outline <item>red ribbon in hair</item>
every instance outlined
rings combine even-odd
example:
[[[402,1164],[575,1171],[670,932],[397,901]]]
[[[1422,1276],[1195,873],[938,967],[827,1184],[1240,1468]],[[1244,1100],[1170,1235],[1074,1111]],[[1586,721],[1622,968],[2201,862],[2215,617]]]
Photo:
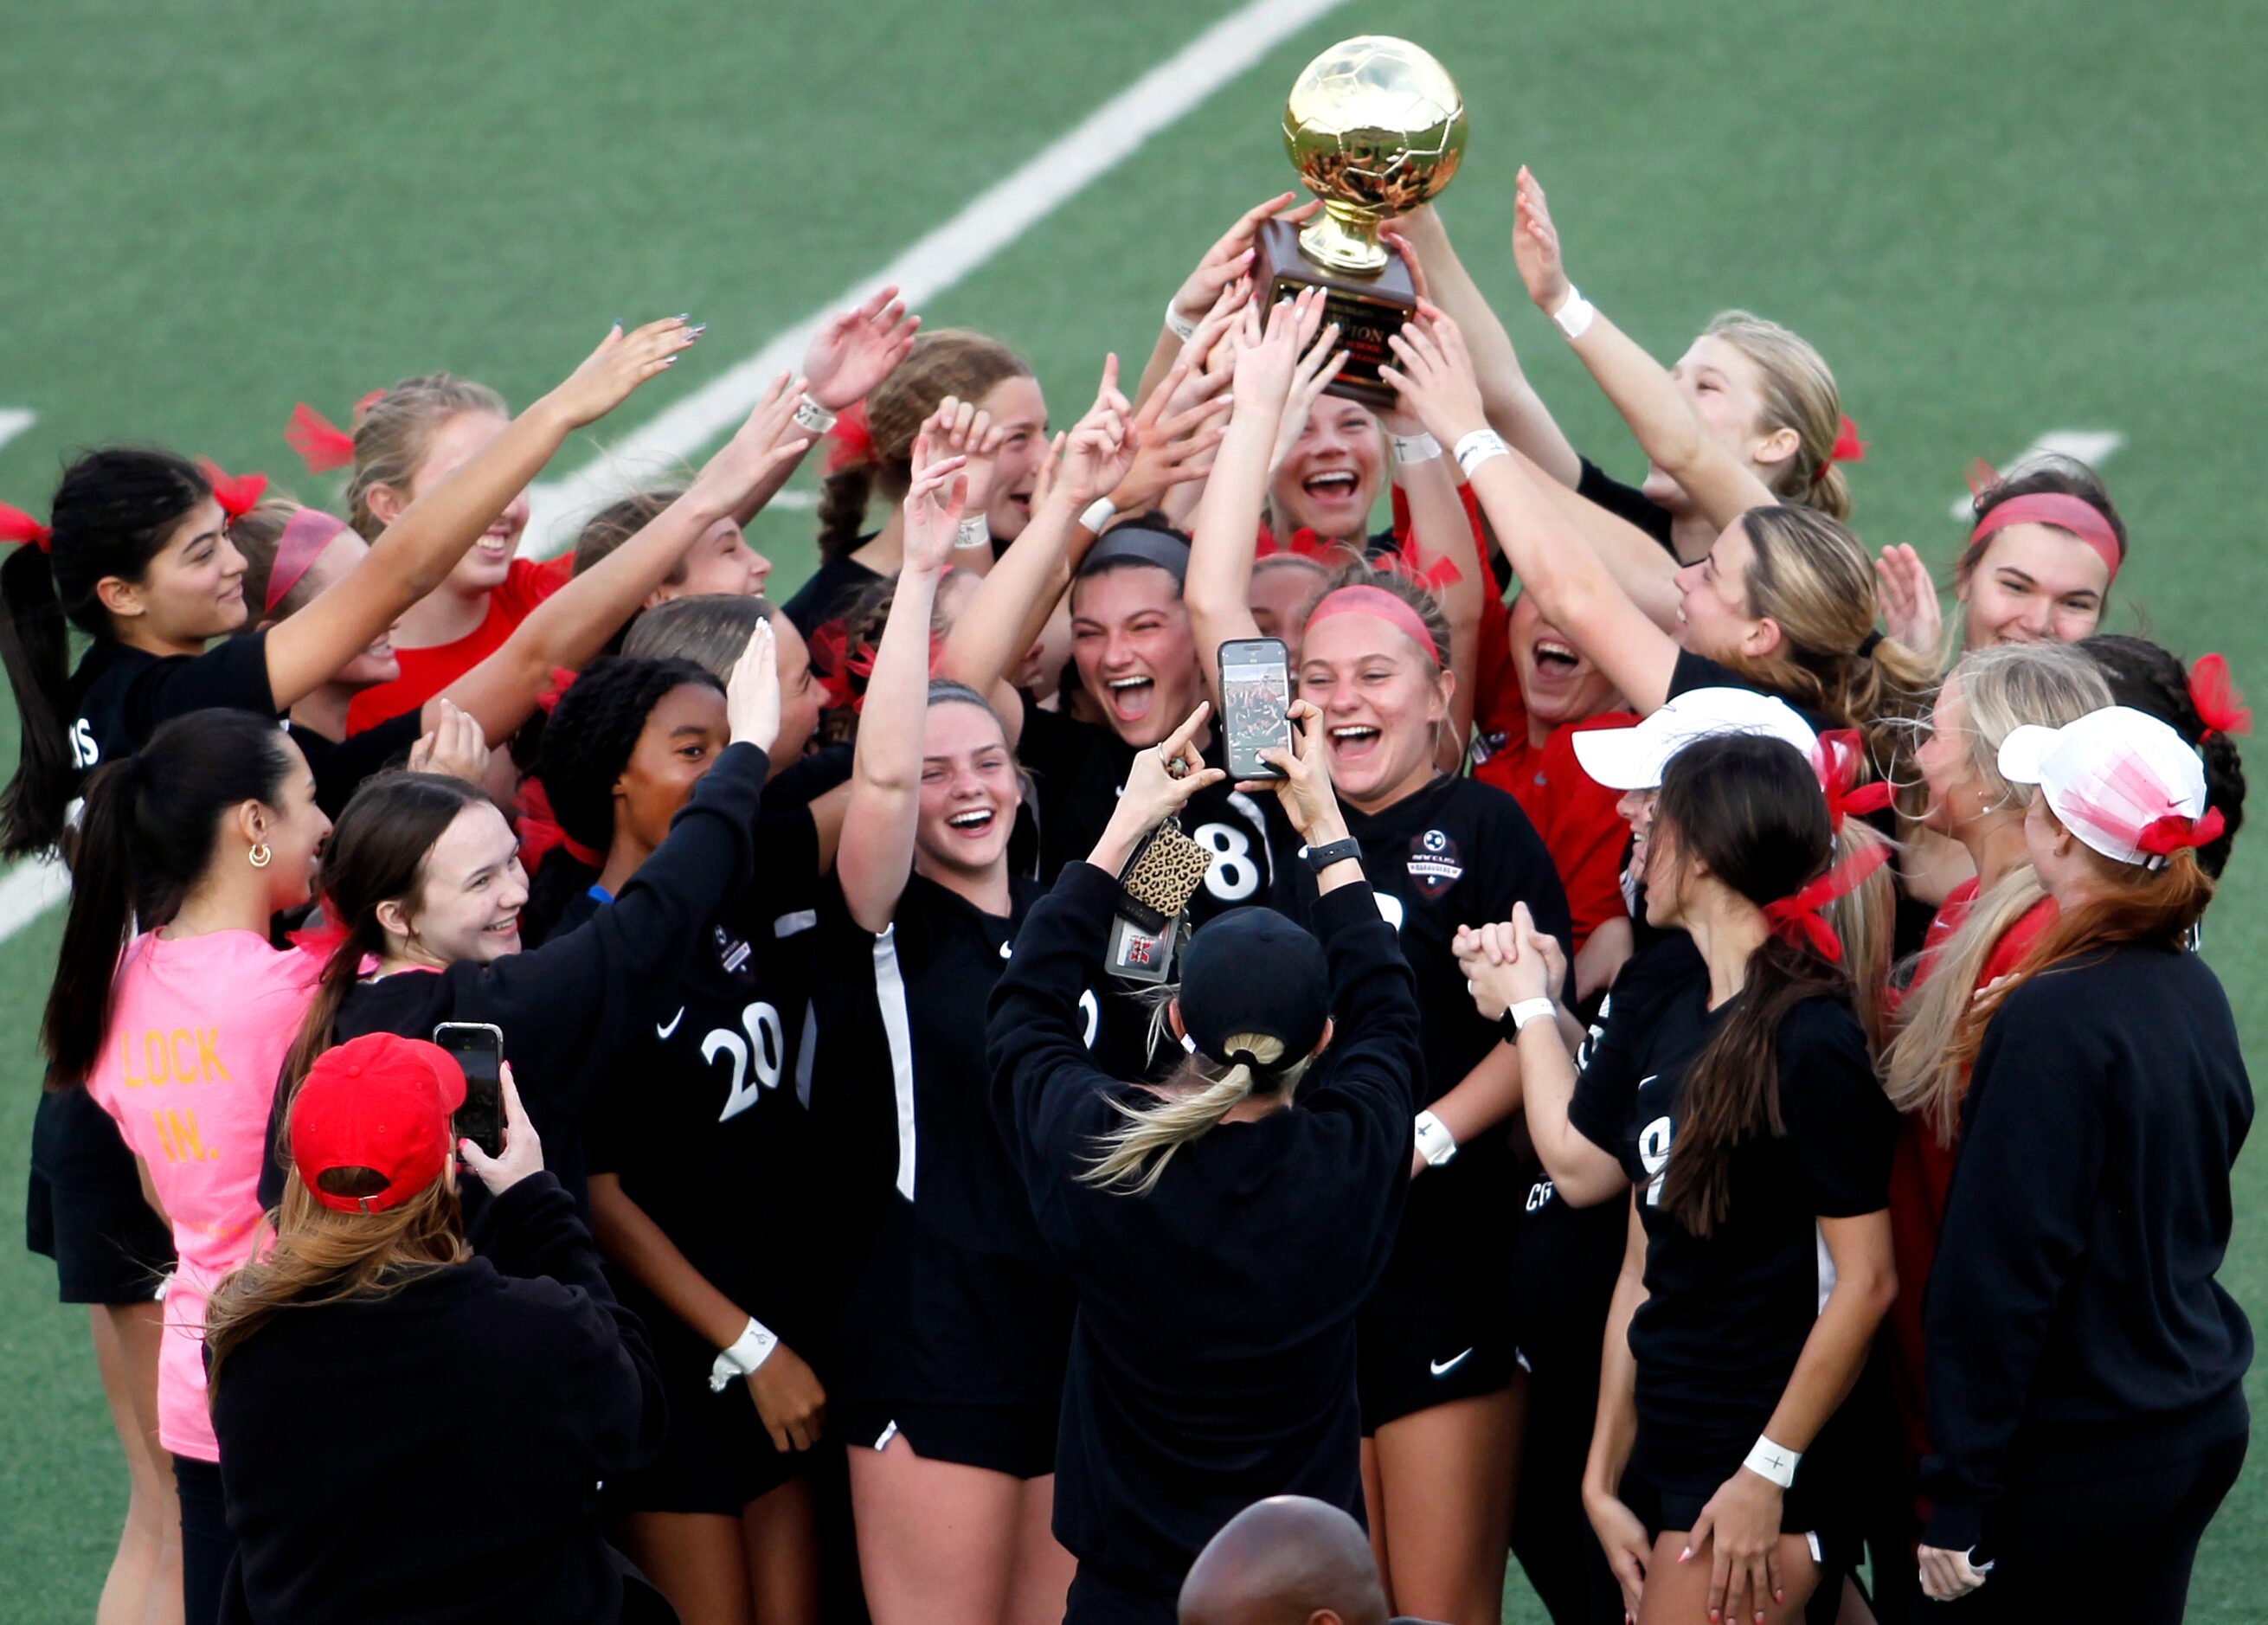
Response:
[[[267,477],[260,473],[232,477],[210,458],[200,458],[198,466],[209,482],[213,497],[229,518],[239,518],[250,511],[260,501],[267,488]]]
[[[2203,656],[2191,667],[2187,680],[2188,694],[2205,727],[2198,743],[2215,735],[2245,735],[2250,732],[2251,713],[2232,682],[2224,657],[2217,652]]]
[[[2176,851],[2203,847],[2218,839],[2225,830],[2225,820],[2220,808],[2209,808],[2195,820],[2177,812],[2161,816],[2143,828],[2136,843],[2143,852],[2160,857],[2169,857]]]
[[[342,923],[327,917],[322,923],[304,928],[287,933],[287,939],[293,947],[326,965],[347,938],[348,931]]]
[[[337,427],[303,401],[296,403],[283,435],[288,445],[298,453],[311,472],[321,474],[351,464],[354,453],[353,435]]]
[[[1819,910],[1853,890],[1888,860],[1891,849],[1887,842],[1874,842],[1839,863],[1793,895],[1765,905],[1763,913],[1771,932],[1800,946],[1807,946],[1831,963],[1839,963],[1844,954],[1841,942]]]
[[[1848,415],[1839,415],[1837,434],[1825,460],[1811,477],[1814,484],[1824,478],[1830,468],[1837,463],[1853,463],[1865,461],[1867,454],[1867,443],[1860,439],[1855,423]]]
[[[50,552],[51,530],[26,511],[5,504],[0,504],[0,542],[32,545],[42,552]]]
[[[863,714],[865,685],[871,679],[878,652],[874,645],[862,642],[843,661],[842,681],[843,690],[854,714]],[[928,663],[930,677],[934,678],[946,653],[946,640],[933,630],[930,641]]]
[[[847,666],[847,630],[839,616],[817,627],[806,643],[812,671],[828,697],[822,702],[825,709],[836,709],[854,703],[855,696]]]
[[[603,871],[607,855],[574,839],[556,822],[541,780],[531,776],[521,783],[519,797],[521,813],[513,824],[520,842],[519,855],[524,867],[532,872],[540,867],[543,858],[554,847],[564,849],[574,860],[586,867]]]
[[[864,401],[845,407],[827,435],[829,443],[825,472],[831,474],[873,460],[873,445]]]
[[[385,387],[369,390],[355,402],[351,419],[358,425],[363,415],[372,404],[383,398],[388,392]]]
[[[1281,555],[1299,556],[1329,566],[1331,554],[1342,545],[1322,537],[1311,527],[1302,526],[1296,529],[1287,540],[1279,542],[1264,525],[1259,530],[1256,544],[1256,559]]]
[[[1403,540],[1399,550],[1381,561],[1382,566],[1438,599],[1446,587],[1460,583],[1463,578],[1462,570],[1447,553],[1429,562],[1413,534]]]
[[[548,717],[552,713],[561,697],[578,675],[571,667],[556,666],[551,670],[549,684],[536,696],[535,705]]]
[[[1847,814],[1867,815],[1886,808],[1891,801],[1891,786],[1884,780],[1860,785],[1858,781],[1864,758],[1863,744],[1856,729],[1834,730],[1819,736],[1813,762],[1827,804],[1832,830],[1839,836]]]

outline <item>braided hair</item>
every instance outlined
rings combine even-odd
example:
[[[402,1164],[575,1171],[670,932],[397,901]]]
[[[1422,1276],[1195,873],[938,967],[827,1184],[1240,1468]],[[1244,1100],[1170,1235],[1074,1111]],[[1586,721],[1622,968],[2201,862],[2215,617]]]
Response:
[[[561,695],[546,725],[537,768],[556,821],[578,846],[603,855],[614,837],[614,786],[626,769],[649,716],[665,696],[687,685],[724,689],[712,673],[689,660],[611,658],[593,661]],[[528,946],[538,945],[556,924],[570,901],[596,880],[600,871],[562,845],[549,852],[533,879],[521,922]]]

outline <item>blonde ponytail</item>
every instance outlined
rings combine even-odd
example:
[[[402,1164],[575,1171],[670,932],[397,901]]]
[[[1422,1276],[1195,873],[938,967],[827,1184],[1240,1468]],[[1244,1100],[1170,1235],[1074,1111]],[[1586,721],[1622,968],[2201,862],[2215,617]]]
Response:
[[[1926,978],[1898,1012],[1897,1030],[1883,1059],[1888,1098],[1901,1112],[1925,1115],[1940,1146],[1950,1148],[1956,1136],[1968,1069],[1958,1052],[1956,1037],[1969,1015],[1983,967],[2006,934],[2046,895],[2029,862],[2016,866],[1972,904],[1959,927],[1938,947]]]
[[[1098,1188],[1123,1195],[1146,1195],[1155,1188],[1175,1151],[1216,1128],[1230,1112],[1256,1093],[1272,1096],[1291,1091],[1313,1059],[1306,1056],[1286,1070],[1274,1070],[1285,1053],[1282,1042],[1270,1034],[1241,1033],[1230,1036],[1223,1047],[1232,1054],[1247,1054],[1256,1065],[1214,1062],[1201,1055],[1193,1057],[1165,1088],[1176,1092],[1154,1107],[1135,1107],[1114,1097],[1105,1097],[1128,1121],[1101,1140],[1101,1151],[1078,1177]],[[1178,1092],[1194,1085],[1194,1092]]]

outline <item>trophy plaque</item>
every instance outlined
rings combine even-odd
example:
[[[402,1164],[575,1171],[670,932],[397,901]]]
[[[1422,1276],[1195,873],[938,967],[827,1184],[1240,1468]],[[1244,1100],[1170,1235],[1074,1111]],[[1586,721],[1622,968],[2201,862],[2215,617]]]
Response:
[[[1375,406],[1391,405],[1395,392],[1379,379],[1378,367],[1393,360],[1387,343],[1417,305],[1407,268],[1379,239],[1380,224],[1418,207],[1442,191],[1459,166],[1466,143],[1467,118],[1459,92],[1441,65],[1424,49],[1397,38],[1366,35],[1339,42],[1309,62],[1292,88],[1282,124],[1287,152],[1304,186],[1323,200],[1323,210],[1304,227],[1270,220],[1259,233],[1254,279],[1270,304],[1315,285],[1326,290],[1327,321],[1337,322],[1347,361],[1329,391]]]

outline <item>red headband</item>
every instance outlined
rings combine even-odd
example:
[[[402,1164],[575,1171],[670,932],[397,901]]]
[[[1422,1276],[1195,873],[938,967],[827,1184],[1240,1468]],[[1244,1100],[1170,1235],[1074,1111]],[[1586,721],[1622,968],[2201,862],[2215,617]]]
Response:
[[[1400,598],[1383,589],[1364,584],[1340,587],[1325,595],[1310,613],[1307,624],[1310,629],[1322,620],[1336,615],[1353,614],[1367,614],[1385,621],[1414,641],[1439,667],[1442,664],[1439,647],[1418,614]]]
[[[210,483],[213,497],[229,518],[241,518],[259,503],[267,487],[267,477],[260,473],[232,477],[209,458],[200,458],[198,465]]]
[[[2053,491],[2017,496],[1996,505],[1977,522],[1969,540],[1972,548],[2000,530],[2017,524],[2041,524],[2066,531],[2089,545],[2105,562],[2110,578],[2114,580],[2123,560],[2117,536],[2104,516],[2092,504],[2077,496]]]
[[[302,508],[293,514],[283,531],[271,569],[265,595],[264,613],[272,614],[284,598],[296,586],[328,543],[349,527],[334,516],[316,509]]]
[[[1808,945],[1830,962],[1839,963],[1844,953],[1840,940],[1818,911],[1854,889],[1885,863],[1891,853],[1888,842],[1876,842],[1835,865],[1792,896],[1767,904],[1762,912],[1771,932],[1800,945]]]
[[[2215,652],[2201,657],[2189,671],[2187,681],[2188,693],[2204,726],[2198,745],[2217,733],[2226,736],[2250,733],[2252,712],[2243,705],[2242,694],[2234,687],[2224,657]]]
[[[305,402],[296,403],[284,432],[285,442],[301,456],[310,472],[323,473],[351,464],[355,452],[352,434],[337,427]]]
[[[42,552],[50,552],[51,531],[26,511],[4,504],[0,504],[0,542],[22,543],[33,546]]]

